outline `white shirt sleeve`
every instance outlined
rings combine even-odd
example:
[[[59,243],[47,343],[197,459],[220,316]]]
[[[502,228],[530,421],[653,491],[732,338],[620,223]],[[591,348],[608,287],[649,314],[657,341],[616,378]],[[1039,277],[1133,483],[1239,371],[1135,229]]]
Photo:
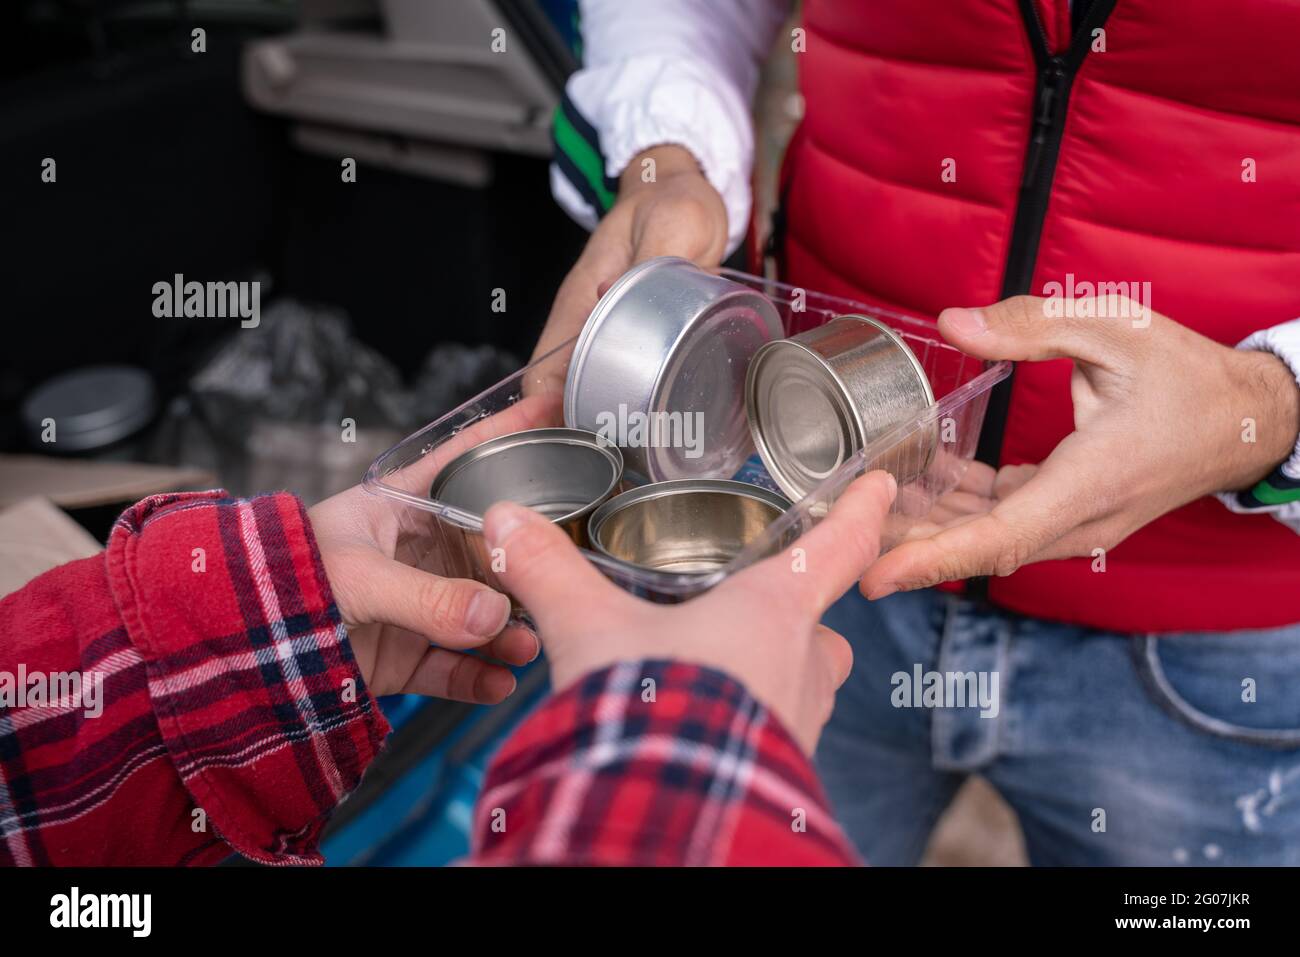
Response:
[[[591,229],[605,209],[615,180],[637,153],[655,145],[678,144],[692,153],[726,205],[729,229],[728,254],[740,245],[750,216],[753,143],[750,109],[761,66],[790,7],[790,0],[582,0],[580,6],[584,66],[569,79],[562,111],[576,111],[556,121],[570,124],[567,138],[557,137],[557,156],[551,167],[552,189],[558,201],[579,222]],[[564,155],[566,142],[580,152],[590,148],[600,156]],[[595,182],[594,168],[603,167],[605,183]],[[573,127],[596,137],[573,136]]]
[[[1266,512],[1300,534],[1300,437],[1291,457],[1252,489],[1218,494],[1219,500],[1233,512],[1244,514]],[[1283,324],[1255,332],[1237,345],[1238,349],[1268,351],[1288,365],[1300,389],[1300,318]]]

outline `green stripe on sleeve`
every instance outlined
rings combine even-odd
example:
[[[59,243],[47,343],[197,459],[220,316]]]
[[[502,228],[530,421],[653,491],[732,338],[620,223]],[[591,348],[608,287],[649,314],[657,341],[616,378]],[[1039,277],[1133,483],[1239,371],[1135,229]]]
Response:
[[[1300,488],[1283,489],[1274,487],[1265,480],[1258,483],[1251,491],[1251,495],[1261,503],[1267,505],[1280,505],[1300,501]]]
[[[615,201],[615,195],[607,187],[605,183],[603,158],[576,130],[561,107],[557,107],[554,116],[554,135],[557,146],[564,151],[574,165],[582,174],[601,204],[601,213],[608,211]]]

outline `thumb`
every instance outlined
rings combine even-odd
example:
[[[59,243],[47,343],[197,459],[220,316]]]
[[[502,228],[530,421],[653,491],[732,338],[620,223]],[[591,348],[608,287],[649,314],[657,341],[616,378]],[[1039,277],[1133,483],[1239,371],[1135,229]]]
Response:
[[[1018,296],[981,308],[949,308],[940,313],[939,331],[950,343],[969,355],[992,360],[1034,361],[1069,357],[1103,367],[1134,347],[1131,325],[1106,318],[1078,313],[1091,311],[1073,308],[1080,301]]]
[[[562,530],[536,512],[514,503],[502,502],[491,506],[484,518],[484,536],[489,549],[503,560],[497,578],[505,589],[530,612],[542,632],[564,633],[573,616],[589,617],[596,604],[623,594],[591,565]]]

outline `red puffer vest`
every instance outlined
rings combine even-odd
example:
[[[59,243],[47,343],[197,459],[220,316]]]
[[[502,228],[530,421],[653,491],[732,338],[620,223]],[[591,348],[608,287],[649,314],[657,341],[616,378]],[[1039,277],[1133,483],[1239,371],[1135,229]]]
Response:
[[[806,52],[799,56],[807,113],[785,159],[780,245],[786,279],[796,284],[929,316],[950,305],[981,305],[1019,293],[1043,294],[1045,283],[1150,281],[1150,307],[1226,345],[1300,313],[1300,4],[1265,0],[1096,0],[1072,38],[1068,0],[873,0],[862,2],[805,1]],[[1090,558],[1040,563],[988,583],[992,602],[1026,614],[1125,631],[1229,630],[1300,622],[1300,537],[1267,516],[1234,516],[1213,499],[1203,499],[1156,520],[1110,552],[1104,572],[1092,572]],[[1068,360],[1019,365],[1008,388],[990,403],[981,456],[1006,464],[1042,461],[1073,426]]]

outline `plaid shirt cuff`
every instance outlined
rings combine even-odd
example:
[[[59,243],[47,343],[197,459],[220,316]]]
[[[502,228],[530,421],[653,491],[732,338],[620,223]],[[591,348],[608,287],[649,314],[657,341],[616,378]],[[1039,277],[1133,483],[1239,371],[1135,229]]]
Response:
[[[717,671],[681,662],[626,662],[593,674],[548,702],[513,735],[492,764],[474,816],[472,864],[685,865],[844,865],[858,860],[831,815],[823,791],[805,755],[777,720],[735,680]]]
[[[123,513],[112,531],[106,554],[110,587],[133,646],[144,661],[150,702],[170,759],[192,798],[220,837],[243,856],[267,864],[320,864],[319,837],[331,811],[358,783],[389,729],[356,665],[302,504],[286,493],[237,500],[210,493],[152,496]]]

